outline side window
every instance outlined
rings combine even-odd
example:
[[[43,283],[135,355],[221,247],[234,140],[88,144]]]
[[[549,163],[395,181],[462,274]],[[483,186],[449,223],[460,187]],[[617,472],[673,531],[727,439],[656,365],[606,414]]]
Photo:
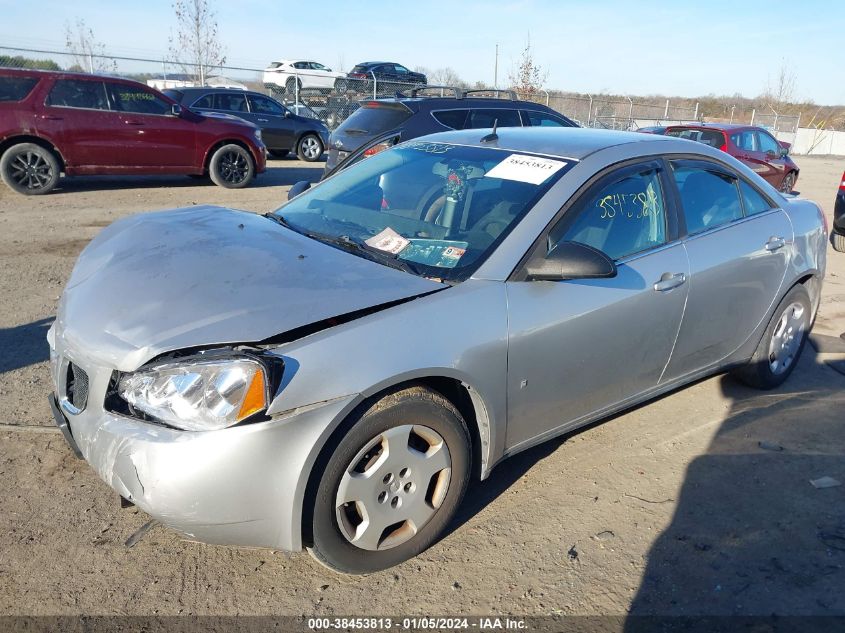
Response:
[[[306,62],[295,62],[292,66],[296,69],[303,70],[308,69],[308,63]]]
[[[170,105],[153,93],[136,86],[114,83],[109,83],[108,86],[111,93],[115,110],[141,114],[163,115],[170,111]]]
[[[191,107],[199,109],[213,109],[214,105],[213,104],[214,94],[207,94],[202,97],[194,103]]]
[[[466,129],[491,128],[496,121],[498,127],[521,127],[521,121],[517,110],[493,109],[471,109]]]
[[[753,215],[767,211],[773,207],[760,193],[749,184],[744,181],[740,180],[739,184],[742,197],[745,214],[747,216]]]
[[[247,102],[245,94],[236,92],[230,93],[221,93],[223,92],[215,94],[215,109],[232,112],[248,112]]]
[[[755,134],[750,131],[743,131],[731,135],[731,140],[735,146],[742,150],[749,151],[757,151],[757,147]]]
[[[46,101],[47,105],[64,107],[109,110],[109,106],[104,83],[97,81],[71,80],[57,80],[49,93]]]
[[[31,91],[38,82],[38,79],[26,77],[0,77],[0,102],[22,101]]]
[[[394,65],[394,72],[401,75],[404,74],[408,74],[409,70],[403,66],[396,64],[398,65]]]
[[[550,114],[544,112],[528,110],[521,111],[523,123],[523,125],[528,126],[555,127],[569,127],[563,120]]]
[[[455,110],[448,110],[433,112],[432,114],[439,123],[447,127],[455,130],[459,130],[463,129],[467,118],[468,110],[464,109],[459,109]]]
[[[688,233],[695,234],[722,225],[742,217],[742,212],[736,178],[718,170],[709,170],[702,166],[691,166],[673,163],[673,172],[679,191]]]
[[[625,169],[625,174],[598,185],[586,193],[582,202],[577,203],[564,217],[559,228],[555,228],[550,236],[550,248],[562,241],[574,241],[594,247],[615,260],[661,245],[666,242],[666,216],[664,200],[658,169],[648,168],[641,172]]]
[[[284,116],[285,110],[276,102],[266,97],[254,95],[249,95],[250,108],[252,112],[259,114],[266,114],[280,116]]]
[[[776,140],[771,136],[764,132],[757,132],[759,151],[770,153],[778,154],[780,147]]]

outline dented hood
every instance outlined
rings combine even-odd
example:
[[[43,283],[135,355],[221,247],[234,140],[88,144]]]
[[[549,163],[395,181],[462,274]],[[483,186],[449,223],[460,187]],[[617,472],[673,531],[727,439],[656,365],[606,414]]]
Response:
[[[103,230],[81,253],[63,295],[56,324],[56,334],[66,346],[116,369],[130,371],[163,352],[190,347],[258,341],[328,318],[437,290],[445,285],[372,262],[313,240],[258,215],[216,207],[206,206],[132,216],[118,221]]]

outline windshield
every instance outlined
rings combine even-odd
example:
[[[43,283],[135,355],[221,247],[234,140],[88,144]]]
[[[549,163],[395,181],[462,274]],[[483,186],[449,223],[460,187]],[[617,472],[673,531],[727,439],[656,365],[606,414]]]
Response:
[[[272,215],[295,230],[362,256],[423,276],[452,281],[463,281],[472,273],[551,185],[572,166],[572,162],[497,149],[459,146],[421,141],[410,141],[347,168],[286,204]]]

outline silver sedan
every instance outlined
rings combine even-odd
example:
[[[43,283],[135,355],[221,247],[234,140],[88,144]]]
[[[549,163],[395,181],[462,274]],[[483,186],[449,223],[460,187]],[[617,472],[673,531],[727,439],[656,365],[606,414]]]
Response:
[[[776,388],[793,371],[818,307],[825,266],[826,227],[817,204],[781,194],[729,155],[690,140],[580,129],[512,128],[445,133],[411,141],[361,160],[311,189],[299,185],[288,204],[264,216],[210,206],[131,216],[104,229],[81,254],[64,292],[50,339],[55,394],[50,395],[56,420],[71,445],[120,496],[194,540],[309,551],[321,562],[343,572],[364,573],[395,565],[429,547],[452,519],[473,476],[482,479],[505,457],[705,376],[729,370],[750,386]]]

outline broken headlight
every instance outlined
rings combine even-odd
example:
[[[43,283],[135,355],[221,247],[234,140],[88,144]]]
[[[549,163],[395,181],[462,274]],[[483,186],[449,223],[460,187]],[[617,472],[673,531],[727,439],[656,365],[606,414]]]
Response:
[[[268,404],[268,378],[266,369],[260,361],[246,357],[206,359],[195,357],[158,365],[120,376],[116,391],[131,407],[173,427],[194,431],[218,430],[228,427],[265,410]]]

